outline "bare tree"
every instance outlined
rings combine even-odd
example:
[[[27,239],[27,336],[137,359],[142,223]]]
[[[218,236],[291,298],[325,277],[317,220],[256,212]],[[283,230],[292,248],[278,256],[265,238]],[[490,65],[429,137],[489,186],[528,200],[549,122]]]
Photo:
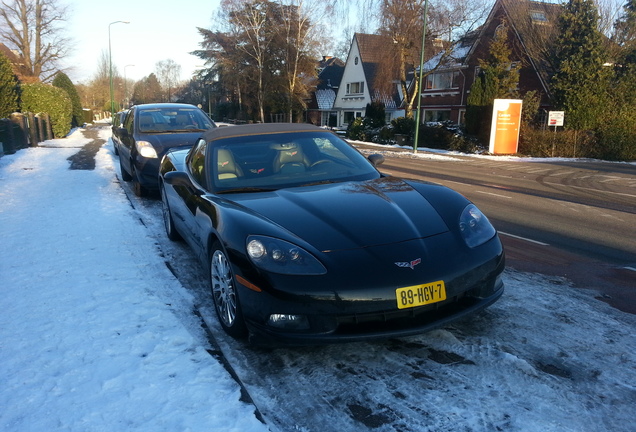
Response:
[[[252,60],[256,66],[256,96],[257,100],[259,117],[261,122],[265,122],[264,105],[265,90],[264,85],[267,57],[269,46],[272,40],[267,37],[267,1],[255,1],[247,3],[240,0],[224,0],[222,6],[228,8],[230,20],[232,27],[232,34],[236,36],[239,41],[242,35],[242,39],[248,42],[237,45],[237,50],[242,52]]]
[[[70,39],[64,36],[62,24],[66,21],[68,14],[68,7],[59,4],[58,0],[3,0],[0,12],[0,37],[7,42],[9,47],[20,52],[24,62],[24,66],[30,77],[44,81],[50,80],[58,72],[57,62],[67,55],[70,44]]]
[[[167,101],[171,103],[172,93],[172,89],[178,85],[181,73],[181,66],[171,59],[168,59],[157,62],[155,65],[156,75],[161,85],[167,93]]]
[[[389,83],[393,80],[398,79],[405,98],[406,114],[410,118],[415,101],[420,93],[417,78],[413,81],[415,85],[409,86],[408,69],[418,64],[422,49],[422,38],[425,4],[425,0],[372,0],[377,2],[380,9],[380,34],[385,35],[392,46],[386,47],[387,57],[381,66],[382,82]],[[485,5],[485,0],[447,0],[445,1],[429,1],[427,19],[425,47],[425,58],[428,59],[436,55],[436,64],[421,73],[431,74],[455,55],[455,47],[467,33],[475,29],[484,19],[488,9]]]
[[[330,7],[325,5],[323,0],[290,0],[288,6],[284,6],[281,0],[282,24],[281,34],[285,40],[283,46],[286,47],[283,62],[285,70],[284,76],[285,90],[288,96],[288,121],[292,123],[294,103],[297,103],[304,111],[310,87],[316,83],[312,80],[315,74],[315,60],[318,56],[316,50],[319,43],[319,33],[322,27],[318,23],[331,12]]]

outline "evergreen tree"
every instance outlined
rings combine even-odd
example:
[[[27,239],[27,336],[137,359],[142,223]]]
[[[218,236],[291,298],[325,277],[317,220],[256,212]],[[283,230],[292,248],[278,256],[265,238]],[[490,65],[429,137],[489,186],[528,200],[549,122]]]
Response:
[[[616,21],[615,26],[614,40],[622,48],[621,59],[621,63],[624,65],[632,65],[636,64],[636,0],[628,0],[626,4],[623,6],[624,14]]]
[[[604,67],[605,60],[602,44],[602,36],[597,27],[599,18],[597,10],[593,0],[569,0],[562,13],[559,20],[559,35],[555,43],[556,47],[556,55],[555,60],[556,72],[552,79],[552,90],[555,107],[566,112],[566,126],[575,129],[592,129],[597,126],[602,112],[606,107],[606,93],[608,81],[609,68]]]
[[[4,54],[0,53],[0,118],[6,118],[12,113],[18,111],[19,105],[18,107],[19,86],[18,81],[14,73],[10,62]]]
[[[512,61],[512,51],[508,43],[508,26],[503,19],[490,45],[487,59],[479,61],[481,71],[473,83],[467,101],[466,128],[469,133],[479,135],[482,139],[486,139],[489,131],[494,99],[509,99],[518,97],[519,69]]]
[[[58,72],[52,83],[53,86],[60,88],[66,91],[72,103],[72,119],[71,124],[73,128],[81,125],[84,123],[83,116],[83,110],[79,95],[75,86],[67,75],[62,72]]]

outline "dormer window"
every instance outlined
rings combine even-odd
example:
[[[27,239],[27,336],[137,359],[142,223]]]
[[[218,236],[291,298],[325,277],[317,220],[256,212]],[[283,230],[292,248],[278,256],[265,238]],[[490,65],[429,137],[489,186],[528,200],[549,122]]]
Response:
[[[548,22],[547,18],[544,12],[538,11],[531,11],[530,14],[532,21],[539,24]]]

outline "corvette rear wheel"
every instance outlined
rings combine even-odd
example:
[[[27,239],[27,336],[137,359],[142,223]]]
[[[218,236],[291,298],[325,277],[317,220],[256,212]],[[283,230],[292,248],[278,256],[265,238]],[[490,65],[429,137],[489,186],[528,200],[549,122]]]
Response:
[[[241,309],[235,280],[229,260],[221,247],[220,243],[216,242],[213,246],[213,251],[210,264],[210,283],[216,311],[221,325],[226,333],[235,338],[241,338],[247,336],[247,331]]]

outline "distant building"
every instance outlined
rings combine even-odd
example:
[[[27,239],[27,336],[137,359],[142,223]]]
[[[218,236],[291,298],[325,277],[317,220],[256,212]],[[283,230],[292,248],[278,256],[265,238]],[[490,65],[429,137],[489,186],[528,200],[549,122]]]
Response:
[[[307,108],[307,121],[316,125],[333,127],[337,127],[337,112],[333,108],[338,89],[340,85],[344,70],[344,62],[338,58],[325,56],[319,63],[318,68],[318,83]]]
[[[540,1],[518,0],[497,0],[484,24],[478,29],[468,34],[455,45],[451,53],[443,61],[440,54],[427,62],[424,67],[425,72],[432,71],[426,78],[421,92],[422,122],[450,120],[463,125],[466,108],[466,103],[472,84],[480,72],[479,61],[488,57],[490,44],[498,28],[505,22],[508,29],[508,40],[512,53],[512,66],[519,66],[520,76],[518,89],[521,95],[532,90],[538,91],[541,96],[541,106],[548,110],[550,97],[549,82],[551,75],[549,64],[542,54],[550,43],[554,41],[557,29],[556,25],[562,6]]]
[[[12,50],[5,45],[0,42],[0,52],[5,55],[13,66],[13,72],[18,78],[21,82],[31,82],[38,81],[38,78],[34,79],[31,75],[27,67],[23,57],[18,51]]]
[[[404,110],[400,108],[403,97],[398,81],[398,77],[387,76],[386,71],[382,69],[383,65],[382,61],[388,47],[393,46],[386,36],[356,33],[353,38],[351,46],[345,66],[341,83],[337,93],[333,108],[337,115],[337,127],[346,128],[356,117],[365,117],[366,105],[375,102],[382,102],[385,107],[387,123],[394,118],[404,115]]]

